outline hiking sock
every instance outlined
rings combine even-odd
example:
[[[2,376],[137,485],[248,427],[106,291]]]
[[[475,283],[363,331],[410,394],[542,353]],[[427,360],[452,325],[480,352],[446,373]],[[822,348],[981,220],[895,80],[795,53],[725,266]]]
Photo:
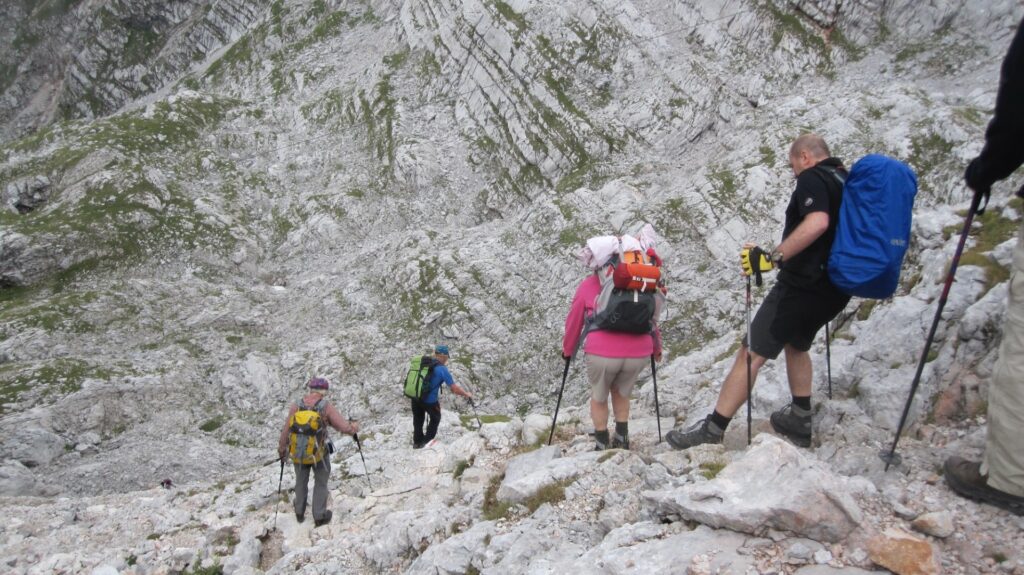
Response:
[[[727,428],[731,421],[731,419],[721,414],[715,410],[710,416],[711,423],[713,423],[724,432]]]
[[[623,422],[615,421],[615,433],[623,438],[628,437],[628,422]]]
[[[792,396],[792,404],[800,408],[805,411],[811,411],[811,396]]]
[[[605,430],[595,430],[594,436],[596,441],[604,446],[608,446],[610,442],[609,437],[609,432],[606,428]]]

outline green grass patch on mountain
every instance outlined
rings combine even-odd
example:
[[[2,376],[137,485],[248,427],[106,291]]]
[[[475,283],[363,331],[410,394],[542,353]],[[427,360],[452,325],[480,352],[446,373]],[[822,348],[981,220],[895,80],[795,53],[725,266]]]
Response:
[[[512,24],[516,38],[530,28],[529,23],[523,15],[517,12],[508,4],[501,0],[492,0],[490,3],[498,17],[497,19]]]
[[[773,46],[778,46],[787,35],[796,38],[801,44],[810,49],[825,56],[827,51],[827,46],[822,36],[809,29],[800,16],[794,12],[785,10],[770,2],[765,2],[763,7],[774,23],[772,34],[772,40]]]
[[[35,328],[40,328],[49,332],[60,330],[75,333],[87,333],[96,330],[94,326],[80,317],[83,308],[98,298],[98,293],[90,291],[56,293],[42,301],[30,302],[17,298],[7,299],[2,295],[9,290],[17,294],[17,288],[3,288],[0,292],[0,320],[7,329],[21,330]],[[28,288],[20,288],[28,293]]]
[[[480,424],[484,424],[508,422],[512,420],[509,416],[490,414],[479,415]],[[477,418],[475,414],[462,414],[459,416],[462,427],[472,430],[477,429]]]
[[[936,132],[928,130],[918,130],[911,137],[911,152],[908,162],[916,171],[922,188],[927,186],[928,176],[940,167],[948,165],[954,145]]]
[[[13,152],[27,159],[0,167],[0,179],[13,180],[45,174],[55,183],[46,208],[19,215],[8,210],[0,211],[0,226],[28,236],[44,235],[76,263],[92,260],[111,264],[156,251],[189,249],[200,246],[218,251],[231,248],[230,235],[219,222],[203,215],[196,207],[193,199],[173,180],[158,185],[150,180],[149,171],[157,169],[166,175],[182,162],[195,163],[194,154],[181,155],[180,151],[217,125],[237,102],[232,100],[197,97],[158,102],[147,109],[88,123],[76,121],[58,124],[0,148],[0,154],[9,158]],[[62,178],[86,158],[91,156],[107,162],[96,166],[110,176],[85,180],[77,174],[78,182],[61,182]],[[65,197],[68,185],[79,185],[73,196]]]
[[[79,390],[86,379],[109,380],[114,377],[126,374],[133,373],[129,366],[122,364],[112,367],[96,365],[82,359],[72,358],[58,358],[26,367],[21,364],[5,364],[0,367],[0,414],[5,411],[3,404],[17,401],[24,395],[29,394],[36,399],[50,398],[67,395]]]
[[[317,24],[313,27],[312,31],[301,40],[290,47],[297,51],[301,51],[311,46],[322,42],[330,38],[338,35],[343,25],[347,23],[351,26],[353,24],[353,20],[348,12],[344,10],[336,10],[318,19]]]
[[[972,265],[980,267],[984,270],[986,281],[986,291],[1010,278],[1009,268],[998,263],[991,255],[991,251],[1001,244],[1013,238],[1019,226],[1019,222],[1006,217],[1001,209],[990,208],[982,214],[975,217],[976,225],[970,230],[969,235],[973,240],[973,244],[962,253],[959,265]],[[1024,211],[1024,199],[1014,198],[1008,202],[1007,207],[1019,213]],[[963,230],[960,224],[944,228],[943,234],[948,240]]]

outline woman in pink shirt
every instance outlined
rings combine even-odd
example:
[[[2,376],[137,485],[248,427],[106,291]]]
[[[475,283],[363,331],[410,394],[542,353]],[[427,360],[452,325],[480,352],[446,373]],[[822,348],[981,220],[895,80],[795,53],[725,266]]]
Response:
[[[583,350],[586,355],[586,365],[588,377],[592,389],[590,406],[591,416],[595,430],[596,450],[602,450],[608,447],[628,449],[629,398],[639,373],[648,363],[651,357],[660,362],[662,353],[660,333],[655,322],[651,333],[636,334],[599,329],[590,330],[585,336]],[[577,289],[569,312],[566,318],[562,352],[565,359],[572,357],[576,350],[587,319],[594,315],[596,301],[601,290],[600,280],[596,271],[581,282]],[[610,439],[608,427],[608,400],[610,394],[615,420],[615,434]]]

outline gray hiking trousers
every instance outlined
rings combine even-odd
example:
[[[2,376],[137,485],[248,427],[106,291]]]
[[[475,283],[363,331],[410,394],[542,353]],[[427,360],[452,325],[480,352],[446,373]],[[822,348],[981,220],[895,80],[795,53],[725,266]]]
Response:
[[[1015,248],[1002,339],[989,390],[987,442],[981,472],[988,474],[988,485],[1009,494],[1024,497],[1024,438],[1021,431],[1024,427],[1024,222],[1021,223]]]
[[[330,464],[329,455],[325,455],[322,461],[314,465],[294,464],[296,480],[294,502],[294,510],[297,515],[304,515],[307,503],[309,474],[313,469],[314,479],[314,484],[312,502],[313,521],[320,521],[325,516],[328,494],[328,480],[330,473]]]

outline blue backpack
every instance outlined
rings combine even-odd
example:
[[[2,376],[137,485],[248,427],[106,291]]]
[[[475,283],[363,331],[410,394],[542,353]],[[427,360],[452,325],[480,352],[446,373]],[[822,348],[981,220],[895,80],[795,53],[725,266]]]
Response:
[[[913,204],[917,191],[917,177],[911,168],[903,162],[882,155],[872,154],[862,158],[854,164],[845,180],[836,233],[828,261],[827,268],[830,280],[841,291],[852,296],[880,299],[891,297],[897,288],[902,262],[909,244]],[[832,172],[837,179],[844,181],[840,174]]]

